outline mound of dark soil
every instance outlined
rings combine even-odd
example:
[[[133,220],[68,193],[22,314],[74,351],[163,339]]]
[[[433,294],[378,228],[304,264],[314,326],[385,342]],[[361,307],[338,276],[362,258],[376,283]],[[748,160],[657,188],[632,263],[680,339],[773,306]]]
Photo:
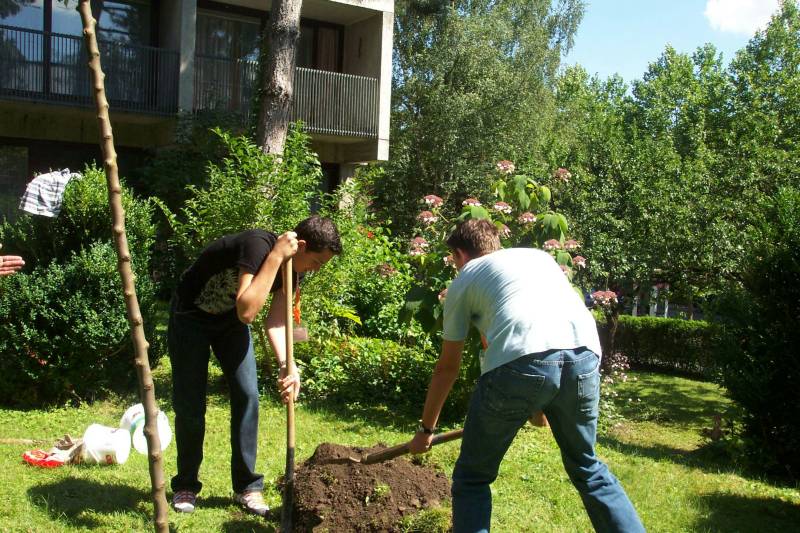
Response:
[[[403,457],[377,464],[367,465],[347,461],[347,457],[357,457],[383,448],[353,448],[327,443],[318,446],[311,458],[297,467],[295,473],[293,522],[297,532],[345,532],[389,532],[398,531],[398,524],[403,517],[428,508],[438,507],[442,501],[449,498],[449,482],[446,475],[428,466],[418,466]]]

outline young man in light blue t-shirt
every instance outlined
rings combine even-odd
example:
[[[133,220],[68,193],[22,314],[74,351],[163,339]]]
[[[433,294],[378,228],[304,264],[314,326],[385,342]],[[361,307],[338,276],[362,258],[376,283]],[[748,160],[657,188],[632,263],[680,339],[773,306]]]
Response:
[[[429,386],[419,430],[411,442],[412,454],[428,451],[442,407],[459,372],[464,342],[471,324],[487,339],[488,346],[481,358],[481,376],[471,397],[460,453],[453,474],[453,533],[489,532],[491,514],[490,484],[497,478],[499,465],[516,434],[533,412],[544,411],[561,451],[564,467],[582,499],[594,527],[597,532],[643,532],[643,525],[619,482],[595,455],[600,379],[600,348],[595,321],[550,254],[534,249],[501,249],[497,229],[490,221],[475,219],[460,224],[447,240],[459,273],[448,289],[444,305],[443,348]]]

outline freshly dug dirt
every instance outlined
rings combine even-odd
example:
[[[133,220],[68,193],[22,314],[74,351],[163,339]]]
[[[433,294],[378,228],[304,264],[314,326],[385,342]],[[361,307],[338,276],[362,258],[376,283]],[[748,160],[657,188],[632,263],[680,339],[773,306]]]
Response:
[[[418,466],[403,457],[381,463],[366,465],[346,461],[346,457],[357,457],[384,447],[354,448],[327,443],[318,446],[311,458],[297,467],[295,471],[293,524],[298,532],[398,532],[398,524],[403,517],[429,508],[438,507],[443,500],[448,499],[450,486],[447,475],[428,466]]]

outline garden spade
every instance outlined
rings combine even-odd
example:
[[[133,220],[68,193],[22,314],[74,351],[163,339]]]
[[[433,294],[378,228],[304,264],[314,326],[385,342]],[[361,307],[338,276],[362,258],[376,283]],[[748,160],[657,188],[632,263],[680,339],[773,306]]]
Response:
[[[380,463],[409,453],[409,442],[386,448],[386,449],[366,454],[359,457],[352,456],[334,460],[334,462],[367,464],[365,465]],[[463,429],[458,429],[447,432],[434,435],[431,442],[431,446],[459,439],[463,436]]]
[[[289,394],[287,405],[287,444],[281,524],[281,532],[289,533],[293,530],[292,523],[294,480],[295,438],[294,401],[293,394]],[[286,294],[286,313],[285,332],[286,364],[288,369],[293,368],[293,333],[292,329],[293,309],[293,297],[294,293],[292,289],[293,278],[292,267],[292,258],[288,258],[284,265],[283,278],[284,290]]]

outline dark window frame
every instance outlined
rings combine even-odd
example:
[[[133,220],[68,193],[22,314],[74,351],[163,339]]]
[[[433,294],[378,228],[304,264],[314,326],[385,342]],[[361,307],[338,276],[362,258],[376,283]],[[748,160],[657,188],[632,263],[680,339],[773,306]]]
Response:
[[[221,3],[213,0],[197,0],[197,10],[202,9],[205,11],[244,17],[260,20],[262,34],[266,28],[269,18],[269,11],[256,9],[240,6]],[[343,71],[344,41],[344,25],[323,21],[301,17],[300,25],[313,28],[313,51],[312,68],[318,69],[319,64],[317,34],[317,28],[322,27],[329,28],[337,30],[339,38],[339,45],[337,61],[337,72],[341,73]]]
[[[146,43],[140,43],[144,46],[158,47],[159,14],[162,0],[132,0],[129,3],[138,4],[145,4],[149,6],[150,12],[149,28],[148,29],[149,35]],[[42,31],[46,34],[52,34],[53,3],[59,0],[43,0],[42,19]],[[49,46],[46,46],[44,51],[45,55],[45,63],[49,63]],[[106,32],[121,33],[115,30],[102,30]],[[128,3],[126,0],[114,0],[123,3]]]

